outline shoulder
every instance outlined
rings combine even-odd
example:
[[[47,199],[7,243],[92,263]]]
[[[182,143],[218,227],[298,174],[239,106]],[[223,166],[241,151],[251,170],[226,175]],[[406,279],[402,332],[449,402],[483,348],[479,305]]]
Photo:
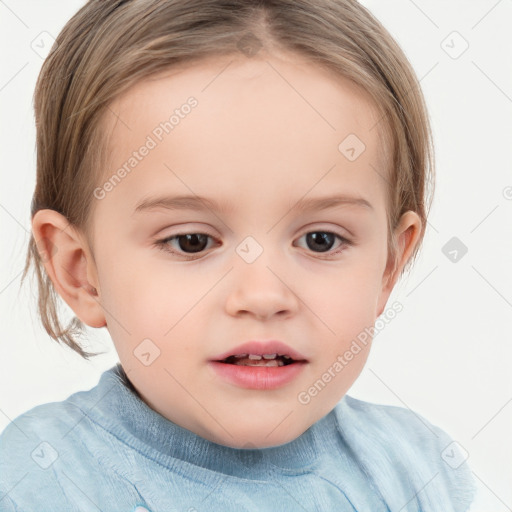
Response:
[[[130,448],[115,434],[116,420],[113,410],[123,391],[117,365],[103,373],[98,383],[90,389],[75,392],[62,401],[43,404],[35,407],[15,418],[0,434],[0,510],[32,510],[37,503],[39,509],[77,511],[90,509],[90,500],[108,504],[111,511],[115,508],[114,504],[135,492],[126,480],[124,474],[130,466],[127,461],[131,455]],[[120,492],[113,493],[114,488]]]
[[[428,421],[425,417],[408,408],[374,403],[361,400],[346,395],[337,407],[337,420],[350,419],[350,423],[363,427],[369,428],[376,433],[381,432],[397,438],[414,448],[425,450],[429,448],[447,448],[449,444],[455,443],[444,430]]]
[[[73,404],[67,401],[47,403],[37,406],[20,415],[10,422],[0,434],[0,464],[8,464],[12,467],[18,464],[23,467],[27,462],[34,461],[36,454],[35,450],[41,444],[61,443],[84,418],[83,412]],[[24,456],[28,455],[28,459]]]
[[[2,506],[7,506],[11,503],[14,511],[14,503],[18,503],[17,496],[32,496],[39,504],[44,504],[47,497],[51,498],[52,505],[59,502],[59,498],[65,499],[52,467],[66,449],[67,437],[71,443],[74,436],[70,435],[73,429],[83,418],[83,413],[75,406],[66,401],[39,405],[20,415],[10,422],[0,435],[0,497]]]
[[[361,464],[378,487],[397,495],[396,485],[391,482],[401,482],[401,489],[406,499],[408,490],[413,490],[418,493],[413,499],[417,501],[422,510],[435,510],[435,505],[444,507],[445,511],[463,512],[467,510],[475,495],[475,484],[466,460],[468,455],[463,446],[451,438],[444,430],[428,421],[425,417],[407,408],[366,402],[346,395],[336,406],[335,413],[340,433],[353,448]]]
[[[29,410],[21,414],[9,423],[0,434],[0,448],[4,449],[8,447],[4,440],[15,441],[28,441],[31,437],[41,435],[61,435],[65,433],[67,428],[73,426],[74,422],[81,419],[84,415],[81,410],[67,399],[63,401],[47,403],[36,406]]]
[[[90,410],[94,407],[104,390],[101,386],[96,385],[91,389],[71,394],[66,400],[39,405],[20,415],[10,422],[0,435],[0,508],[30,510],[36,504],[42,509],[65,510],[72,511],[87,510],[87,497],[96,494],[100,495],[105,478],[115,478],[115,470],[108,468],[102,472],[103,459],[111,440],[103,429],[90,416]]]
[[[410,441],[424,441],[450,439],[446,433],[440,428],[434,425],[421,415],[410,409],[403,407],[374,403],[357,399],[350,396],[346,395],[338,405],[338,418],[345,416],[350,418],[352,422],[369,425],[370,420],[372,426],[377,429],[392,427],[398,431],[407,434],[406,439]]]

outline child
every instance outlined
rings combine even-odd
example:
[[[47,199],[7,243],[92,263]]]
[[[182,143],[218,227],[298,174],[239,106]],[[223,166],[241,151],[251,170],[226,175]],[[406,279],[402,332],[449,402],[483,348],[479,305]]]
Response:
[[[386,305],[393,287],[418,252],[425,230],[433,168],[430,128],[422,94],[411,66],[388,32],[356,0],[287,0],[237,1],[91,0],[65,25],[41,71],[35,93],[37,136],[37,183],[32,205],[32,236],[25,272],[34,264],[39,286],[39,312],[48,334],[89,359],[75,337],[83,325],[108,328],[120,360],[91,390],[75,393],[63,402],[41,405],[21,415],[4,430],[0,439],[0,510],[81,511],[187,511],[295,510],[461,512],[467,510],[475,493],[470,471],[455,443],[442,430],[407,409],[364,402],[346,395],[367,361],[376,317],[392,314],[400,304]],[[65,329],[57,314],[57,294],[74,310],[76,320]]]

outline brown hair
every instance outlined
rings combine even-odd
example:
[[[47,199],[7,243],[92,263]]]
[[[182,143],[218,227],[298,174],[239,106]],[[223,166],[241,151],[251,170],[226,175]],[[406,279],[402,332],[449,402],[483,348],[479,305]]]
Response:
[[[388,32],[369,11],[354,0],[121,0],[90,0],[65,25],[43,65],[35,88],[34,103],[37,133],[37,181],[32,203],[31,216],[44,207],[58,211],[73,225],[87,233],[94,188],[99,179],[108,154],[101,122],[113,100],[137,82],[177,65],[215,56],[242,53],[249,57],[260,48],[290,51],[353,81],[372,98],[381,115],[379,126],[387,136],[390,157],[388,163],[388,247],[389,257],[394,258],[396,247],[392,232],[404,211],[413,210],[422,220],[420,240],[406,266],[412,263],[423,238],[433,193],[434,179],[432,136],[424,99],[416,76],[404,53]],[[84,351],[75,338],[85,326],[75,317],[65,329],[61,325],[57,309],[59,297],[44,267],[43,260],[32,234],[29,244],[22,282],[33,263],[39,289],[38,310],[44,328],[52,338],[67,345],[87,359],[95,354]]]

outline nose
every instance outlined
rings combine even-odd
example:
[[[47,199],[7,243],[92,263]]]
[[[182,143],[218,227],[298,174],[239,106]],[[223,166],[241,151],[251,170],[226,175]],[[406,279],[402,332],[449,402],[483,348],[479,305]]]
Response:
[[[231,275],[229,294],[226,300],[226,310],[231,316],[251,315],[260,320],[266,320],[276,316],[286,318],[296,313],[300,302],[293,288],[293,284],[289,277],[289,272],[285,272],[282,265],[275,264],[276,259],[266,255],[266,251],[254,262],[248,263],[242,259],[237,261]]]

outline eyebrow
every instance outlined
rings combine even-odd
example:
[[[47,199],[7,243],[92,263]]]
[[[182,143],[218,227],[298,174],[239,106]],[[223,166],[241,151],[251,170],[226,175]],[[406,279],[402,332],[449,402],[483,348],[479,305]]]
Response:
[[[165,196],[149,197],[140,202],[135,208],[134,213],[137,213],[160,208],[172,210],[209,210],[221,213],[229,213],[233,210],[225,202],[221,203],[209,198],[192,195],[184,195],[182,196]],[[295,209],[301,212],[316,210],[322,210],[344,206],[359,206],[369,210],[373,210],[373,206],[364,198],[345,195],[330,196],[315,198],[301,199],[294,204],[289,210]]]

